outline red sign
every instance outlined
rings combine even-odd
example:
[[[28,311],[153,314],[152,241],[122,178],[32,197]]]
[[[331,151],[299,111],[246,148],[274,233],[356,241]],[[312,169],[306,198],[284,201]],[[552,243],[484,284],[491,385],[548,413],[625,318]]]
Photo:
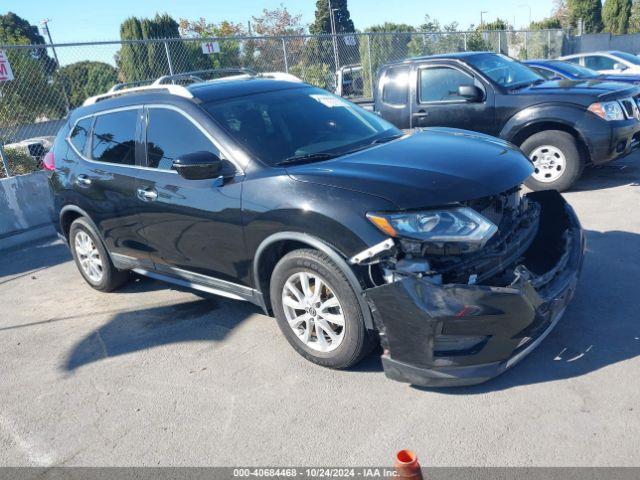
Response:
[[[0,50],[0,82],[9,81],[13,80],[14,78],[9,61],[4,50]]]

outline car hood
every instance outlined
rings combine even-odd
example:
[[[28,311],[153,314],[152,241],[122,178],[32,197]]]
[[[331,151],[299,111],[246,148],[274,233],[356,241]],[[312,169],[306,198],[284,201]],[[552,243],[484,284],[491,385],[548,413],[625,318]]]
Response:
[[[604,100],[610,98],[620,98],[637,95],[640,91],[637,87],[627,84],[618,83],[610,81],[604,81],[601,79],[586,79],[576,80],[562,79],[560,80],[551,80],[540,84],[517,90],[516,93],[522,95],[543,95],[560,94],[564,95],[568,94],[578,94],[591,96]]]
[[[403,210],[443,205],[484,197],[503,192],[523,182],[533,171],[531,163],[517,147],[496,138],[464,130],[441,128],[431,128],[410,133],[399,139],[331,160],[310,164],[287,167],[287,173],[295,180],[348,189],[384,198]]]

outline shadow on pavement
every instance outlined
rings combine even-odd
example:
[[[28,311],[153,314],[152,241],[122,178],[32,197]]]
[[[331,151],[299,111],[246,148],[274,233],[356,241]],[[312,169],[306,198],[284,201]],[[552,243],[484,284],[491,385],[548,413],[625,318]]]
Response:
[[[158,346],[189,341],[222,341],[232,329],[251,315],[260,312],[258,308],[246,303],[234,302],[232,316],[229,308],[225,308],[224,317],[217,312],[221,302],[231,302],[225,299],[209,298],[202,298],[177,304],[118,313],[105,325],[96,330],[76,344],[62,367],[68,371],[72,371],[84,365],[108,358],[153,348]],[[144,280],[140,284],[160,282],[148,282]]]
[[[420,389],[439,393],[459,395],[477,394],[508,389],[516,386],[561,380],[584,375],[640,356],[640,328],[638,311],[640,276],[640,235],[622,231],[603,232],[587,231],[587,252],[583,269],[574,300],[557,326],[536,350],[518,364],[500,376],[483,384],[469,387],[442,389]]]
[[[597,190],[612,188],[627,185],[640,186],[640,157],[634,154],[633,158],[626,158],[622,160],[600,166],[586,168],[582,176],[570,190],[573,192]]]
[[[0,252],[0,285],[21,276],[31,274],[36,272],[68,261],[72,258],[68,248],[62,241],[58,240],[50,239],[51,240],[27,245],[19,249],[11,249],[6,251]]]

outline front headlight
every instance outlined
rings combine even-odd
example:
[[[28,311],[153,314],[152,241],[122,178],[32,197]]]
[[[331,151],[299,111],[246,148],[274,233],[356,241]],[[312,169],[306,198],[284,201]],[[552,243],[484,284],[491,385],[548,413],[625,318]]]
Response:
[[[591,104],[588,109],[591,112],[608,121],[620,120],[624,120],[625,116],[622,108],[620,104],[616,101],[611,101],[607,102],[599,102]]]
[[[393,237],[401,237],[430,242],[464,242],[480,248],[497,232],[497,226],[472,209],[467,207],[456,208],[428,211],[400,213],[368,213],[367,218],[383,232]]]

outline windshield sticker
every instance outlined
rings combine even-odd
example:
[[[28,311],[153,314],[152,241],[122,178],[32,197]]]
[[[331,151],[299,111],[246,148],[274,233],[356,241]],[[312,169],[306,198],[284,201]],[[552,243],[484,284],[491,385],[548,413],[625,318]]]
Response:
[[[332,108],[337,107],[348,107],[348,104],[341,99],[337,97],[331,95],[325,94],[312,94],[311,97],[325,106]]]

